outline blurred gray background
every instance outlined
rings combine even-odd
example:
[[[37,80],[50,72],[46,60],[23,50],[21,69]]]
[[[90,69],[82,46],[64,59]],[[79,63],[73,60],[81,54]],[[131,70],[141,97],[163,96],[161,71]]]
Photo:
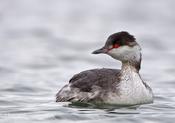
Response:
[[[174,88],[175,78],[175,51],[174,47],[175,33],[175,0],[95,0],[0,0],[0,122],[8,122],[13,120],[15,122],[35,122],[39,121],[46,122],[72,122],[75,120],[78,122],[117,122],[115,121],[126,122],[128,121],[133,122],[172,122],[175,118],[175,98],[174,96],[175,92]],[[92,109],[81,110],[76,108],[74,109],[62,106],[62,104],[55,103],[55,95],[62,86],[65,85],[74,74],[87,69],[106,67],[113,68],[120,68],[120,63],[105,55],[91,55],[92,51],[103,46],[106,40],[109,35],[119,31],[127,31],[136,37],[137,41],[142,46],[143,58],[141,73],[143,77],[153,89],[155,96],[155,104],[143,106],[137,110],[129,109],[125,110],[117,109],[113,111],[114,113],[108,112],[104,110]],[[125,115],[119,115],[121,112],[125,112]]]

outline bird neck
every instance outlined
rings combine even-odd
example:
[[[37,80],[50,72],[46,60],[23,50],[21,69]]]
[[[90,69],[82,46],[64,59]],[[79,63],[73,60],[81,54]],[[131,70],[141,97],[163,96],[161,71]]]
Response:
[[[141,69],[141,55],[140,53],[140,58],[138,59],[134,59],[126,61],[122,61],[122,70],[131,69],[139,73],[140,67]]]

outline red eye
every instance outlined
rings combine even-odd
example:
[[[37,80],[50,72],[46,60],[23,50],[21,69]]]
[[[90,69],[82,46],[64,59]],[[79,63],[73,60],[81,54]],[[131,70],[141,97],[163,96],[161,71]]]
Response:
[[[118,44],[113,44],[115,45],[111,45],[108,49],[108,51],[112,50],[112,49],[120,47],[120,45]]]
[[[113,48],[117,48],[121,46],[119,44],[115,44],[114,43]]]

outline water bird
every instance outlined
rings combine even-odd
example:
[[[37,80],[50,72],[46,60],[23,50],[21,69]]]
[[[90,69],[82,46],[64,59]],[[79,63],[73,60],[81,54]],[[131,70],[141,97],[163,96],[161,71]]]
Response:
[[[144,104],[153,103],[153,94],[152,90],[147,83],[143,81],[139,72],[142,58],[141,49],[140,45],[136,42],[136,38],[132,35],[125,31],[121,31],[113,34],[108,37],[105,45],[101,48],[91,53],[96,54],[106,54],[117,60],[121,61],[122,65],[121,69],[112,69],[106,68],[87,70],[79,73],[75,75],[70,79],[69,83],[64,86],[56,95],[56,102],[72,102],[95,103],[100,103],[120,105],[137,105]]]

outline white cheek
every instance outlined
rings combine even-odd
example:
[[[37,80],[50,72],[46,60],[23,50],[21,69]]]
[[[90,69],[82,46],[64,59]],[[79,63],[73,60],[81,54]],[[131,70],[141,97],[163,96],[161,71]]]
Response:
[[[111,55],[113,58],[118,59],[120,60],[123,56],[124,55],[122,50],[120,49],[122,48],[117,48],[113,49],[108,52],[110,56]]]
[[[120,60],[125,60],[136,59],[140,59],[140,50],[139,46],[130,47],[128,46],[121,46],[123,47],[116,48],[109,51],[108,54],[114,58]]]

